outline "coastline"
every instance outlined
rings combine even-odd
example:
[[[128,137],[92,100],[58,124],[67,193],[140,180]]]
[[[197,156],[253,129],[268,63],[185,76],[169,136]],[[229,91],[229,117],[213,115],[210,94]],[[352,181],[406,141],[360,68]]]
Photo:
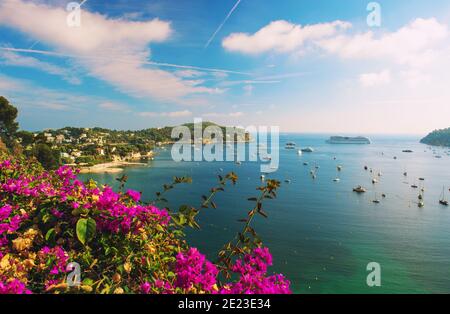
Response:
[[[123,171],[124,167],[137,166],[147,166],[148,164],[147,163],[135,162],[115,161],[113,162],[103,163],[88,167],[81,167],[80,172],[81,174],[94,173],[119,173]]]

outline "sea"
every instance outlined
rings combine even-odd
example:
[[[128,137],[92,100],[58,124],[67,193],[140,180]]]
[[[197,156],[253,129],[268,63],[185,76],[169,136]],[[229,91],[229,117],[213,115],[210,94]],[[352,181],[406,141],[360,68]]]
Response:
[[[327,134],[280,134],[279,157],[279,169],[265,177],[282,181],[276,199],[266,201],[263,206],[269,218],[258,216],[253,226],[272,253],[274,264],[269,273],[283,273],[290,281],[292,292],[301,294],[332,293],[342,294],[353,293],[450,293],[450,208],[439,204],[442,192],[449,198],[450,178],[450,149],[419,144],[420,137],[408,136],[373,136],[371,145],[335,145],[326,143]],[[265,183],[261,181],[260,162],[243,161],[240,165],[233,162],[175,162],[171,157],[171,147],[157,149],[157,157],[144,167],[129,167],[121,174],[84,174],[79,177],[84,180],[90,179],[119,188],[119,183],[116,179],[124,174],[129,177],[125,188],[142,191],[144,201],[155,200],[155,192],[162,191],[163,184],[170,183],[174,176],[192,176],[193,183],[180,185],[165,195],[170,208],[175,209],[182,205],[200,206],[202,198],[217,182],[217,176],[235,171],[239,179],[235,186],[230,184],[214,198],[217,208],[202,209],[199,216],[200,230],[186,229],[189,245],[196,247],[214,261],[221,246],[232,238],[243,225],[238,220],[245,217],[253,204],[247,198],[259,196],[257,188]],[[299,155],[296,150],[284,149],[287,142],[295,142],[298,147],[312,147],[315,152]],[[370,263],[379,264],[379,285],[368,284],[373,275]],[[358,184],[366,188],[367,193],[359,194],[352,191]],[[418,207],[418,197],[422,192],[424,207]],[[374,177],[379,183],[372,184]],[[408,154],[402,150],[412,150]]]

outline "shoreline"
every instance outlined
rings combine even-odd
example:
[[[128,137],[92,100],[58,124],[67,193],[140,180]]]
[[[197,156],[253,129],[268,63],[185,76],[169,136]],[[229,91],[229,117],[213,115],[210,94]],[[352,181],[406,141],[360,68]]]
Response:
[[[97,173],[119,173],[123,171],[125,167],[136,166],[145,166],[149,165],[147,163],[137,162],[127,162],[117,161],[115,162],[111,162],[98,164],[90,167],[81,167],[80,170],[80,174]]]

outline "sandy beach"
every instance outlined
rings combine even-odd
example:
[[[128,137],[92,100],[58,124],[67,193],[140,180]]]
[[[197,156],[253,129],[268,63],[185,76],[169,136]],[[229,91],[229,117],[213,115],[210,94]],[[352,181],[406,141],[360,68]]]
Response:
[[[147,163],[133,162],[107,162],[109,163],[104,163],[95,165],[90,167],[82,167],[80,171],[80,173],[118,173],[122,172],[124,167],[137,166],[145,166],[149,165]]]

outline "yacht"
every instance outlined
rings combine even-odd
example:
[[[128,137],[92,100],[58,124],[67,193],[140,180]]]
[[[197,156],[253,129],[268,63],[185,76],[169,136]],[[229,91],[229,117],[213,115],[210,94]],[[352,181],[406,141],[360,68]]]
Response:
[[[332,144],[371,144],[371,142],[369,138],[360,136],[356,137],[333,136],[332,136],[328,141],[327,139],[327,143]]]
[[[359,186],[353,189],[353,191],[357,193],[365,193],[367,190],[361,186]]]
[[[306,147],[306,148],[301,149],[301,151],[306,153],[310,153],[314,152],[314,149],[310,147]]]
[[[287,142],[289,143],[286,143],[285,149],[294,149],[296,148],[296,144],[292,142]]]

